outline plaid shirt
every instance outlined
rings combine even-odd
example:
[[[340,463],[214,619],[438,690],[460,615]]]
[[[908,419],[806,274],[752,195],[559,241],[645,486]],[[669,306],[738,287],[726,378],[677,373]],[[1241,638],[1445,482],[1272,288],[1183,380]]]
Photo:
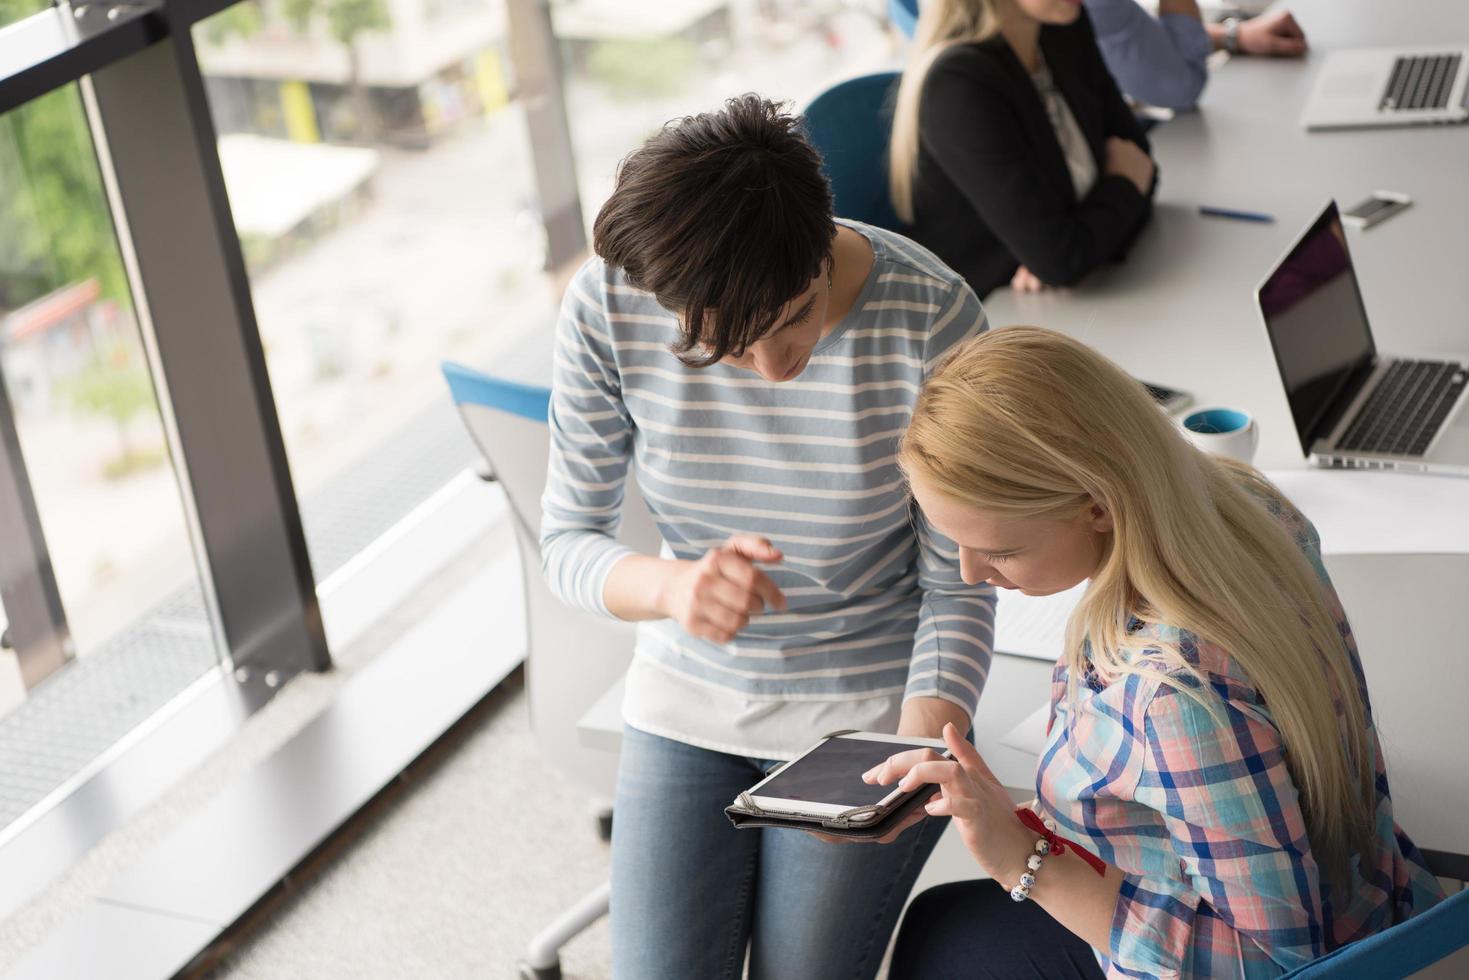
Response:
[[[1284,760],[1282,739],[1260,694],[1228,653],[1178,630],[1133,624],[1177,645],[1184,657],[1197,668],[1223,709],[1222,725],[1198,702],[1151,675],[1128,675],[1105,685],[1089,670],[1071,706],[1067,694],[1068,671],[1063,661],[1053,675],[1051,724],[1037,777],[1038,810],[1056,820],[1059,834],[1083,845],[1125,873],[1106,955],[1098,958],[1112,977],[1275,977],[1358,938],[1381,931],[1438,902],[1443,893],[1413,843],[1395,826],[1384,763],[1368,707],[1370,746],[1375,756],[1377,809],[1374,844],[1367,867],[1353,859],[1351,889],[1338,896],[1319,878],[1296,788]],[[1296,538],[1320,575],[1366,702],[1367,692],[1350,627],[1321,562],[1317,532],[1299,514],[1276,502],[1271,507]]]

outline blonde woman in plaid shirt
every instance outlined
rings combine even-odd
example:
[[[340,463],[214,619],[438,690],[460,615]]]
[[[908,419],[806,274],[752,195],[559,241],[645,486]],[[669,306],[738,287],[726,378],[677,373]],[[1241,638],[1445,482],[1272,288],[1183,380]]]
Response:
[[[1069,626],[1067,648],[1054,673],[1051,717],[1031,814],[1019,813],[972,746],[947,730],[957,763],[905,753],[868,774],[869,782],[936,783],[928,813],[953,816],[978,864],[996,882],[966,882],[925,892],[909,910],[895,955],[892,977],[1273,977],[1419,913],[1443,897],[1418,850],[1394,822],[1388,782],[1351,629],[1324,568],[1315,530],[1257,471],[1192,449],[1136,382],[1088,347],[1048,330],[1017,326],[967,342],[925,385],[899,457],[916,499],[931,524],[960,545],[964,580],[1045,595],[1091,580]]]

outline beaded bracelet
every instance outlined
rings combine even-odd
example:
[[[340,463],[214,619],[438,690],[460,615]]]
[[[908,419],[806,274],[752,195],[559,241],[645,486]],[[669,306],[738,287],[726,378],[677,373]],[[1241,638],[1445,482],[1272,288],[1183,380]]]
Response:
[[[1018,884],[1010,890],[1009,894],[1013,901],[1022,902],[1029,898],[1030,892],[1036,883],[1036,875],[1052,849],[1049,840],[1043,837],[1036,840],[1033,853],[1027,859],[1027,871],[1021,874]],[[1042,821],[1047,832],[1054,833],[1054,823],[1047,818]]]
[[[1051,819],[1039,817],[1032,809],[1023,808],[1016,811],[1016,815],[1020,822],[1040,835],[1034,846],[1035,852],[1027,858],[1027,872],[1022,873],[1019,884],[1010,890],[1010,897],[1017,902],[1026,900],[1036,882],[1036,876],[1046,856],[1053,853],[1062,855],[1069,847],[1099,875],[1105,875],[1105,864],[1096,856],[1072,842],[1058,836],[1055,831],[1055,824]]]

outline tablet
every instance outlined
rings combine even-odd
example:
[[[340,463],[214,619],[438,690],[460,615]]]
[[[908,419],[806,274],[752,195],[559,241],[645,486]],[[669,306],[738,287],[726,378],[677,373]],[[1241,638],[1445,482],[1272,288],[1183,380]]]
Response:
[[[810,818],[817,821],[833,818],[855,809],[871,807],[871,812],[853,820],[853,824],[876,823],[911,794],[898,791],[896,784],[881,786],[865,783],[861,775],[895,754],[910,749],[932,749],[947,758],[947,749],[943,740],[860,732],[852,732],[826,738],[752,787],[745,794],[760,809],[770,814]]]

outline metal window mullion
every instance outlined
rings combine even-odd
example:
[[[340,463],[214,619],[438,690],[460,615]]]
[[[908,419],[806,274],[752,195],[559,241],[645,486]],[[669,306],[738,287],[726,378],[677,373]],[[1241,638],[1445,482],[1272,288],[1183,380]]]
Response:
[[[24,685],[29,690],[68,661],[72,654],[69,632],[22,452],[4,379],[0,373],[0,543],[0,600],[3,604],[10,642],[16,653]]]
[[[92,135],[91,141],[104,190],[108,202],[118,250],[126,274],[134,317],[154,390],[165,439],[177,477],[184,486],[189,486],[187,460],[184,454],[165,374],[158,349],[150,311],[125,210],[108,146],[91,75],[78,81],[83,106]],[[193,493],[183,492],[179,496],[197,569],[211,635],[217,650],[228,651],[230,647],[220,619],[218,602]]]
[[[223,633],[233,662],[289,674],[330,666],[311,569],[253,308],[246,269],[228,203],[212,122],[185,14],[170,11],[170,38],[93,74],[91,97],[111,168],[120,228],[127,228],[155,355],[174,430]]]
[[[543,224],[547,239],[547,268],[556,270],[585,253],[587,242],[578,188],[573,147],[565,105],[562,66],[547,0],[507,0],[508,29],[515,80],[515,94],[525,113]]]

